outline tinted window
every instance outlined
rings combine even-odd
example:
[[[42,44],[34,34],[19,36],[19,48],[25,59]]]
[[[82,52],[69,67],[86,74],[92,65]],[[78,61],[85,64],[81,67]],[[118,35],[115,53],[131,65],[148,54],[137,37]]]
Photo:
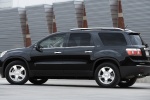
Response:
[[[105,46],[123,46],[127,45],[124,35],[120,33],[99,33],[99,36],[101,40]]]
[[[91,46],[92,44],[91,39],[91,35],[87,33],[71,33],[69,38],[68,45],[69,47],[74,46]]]
[[[140,36],[138,35],[129,35],[132,43],[134,45],[143,45],[143,43]]]
[[[56,34],[58,35],[53,35],[47,38],[40,43],[40,44],[43,48],[47,48],[58,47],[63,47],[64,46],[65,36],[67,35],[63,34]]]

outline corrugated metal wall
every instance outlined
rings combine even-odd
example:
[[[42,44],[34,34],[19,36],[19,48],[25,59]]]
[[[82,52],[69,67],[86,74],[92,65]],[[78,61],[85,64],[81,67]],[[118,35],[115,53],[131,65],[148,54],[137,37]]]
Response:
[[[42,38],[43,38],[49,34],[50,33],[52,33],[53,15],[52,6],[50,5],[40,5],[36,6],[26,7],[27,18],[29,27],[29,31],[31,36],[31,42],[34,43]]]
[[[131,0],[129,3],[128,0],[122,0],[123,15],[125,23],[125,25],[129,25],[128,26],[127,28],[133,30],[137,32],[140,32],[142,37],[145,42],[149,44],[150,47],[150,0]],[[150,77],[146,77],[146,78],[139,79],[138,82],[150,82]]]
[[[133,30],[137,32],[140,32],[142,36],[146,43],[148,43],[150,46],[150,0],[131,0],[129,3],[128,0],[122,0],[123,13],[125,24],[125,25],[129,25],[128,26],[127,28]]]
[[[23,27],[25,17],[24,10],[20,8],[12,8],[14,9],[0,10],[0,52],[4,51],[5,50],[16,48],[24,47],[24,27],[23,29],[24,25]]]
[[[118,25],[118,13],[120,13],[122,18],[122,12],[120,8],[121,13],[118,11],[120,2],[118,6],[118,0],[85,0],[84,3],[81,1],[73,1],[58,3],[54,3],[54,6],[48,5],[41,5],[29,7],[26,7],[26,11],[22,8],[16,8],[10,9],[0,10],[0,52],[10,49],[23,47],[30,44],[29,38],[30,38],[29,34],[26,33],[30,33],[32,42],[33,43],[48,35],[50,33],[57,30],[60,31],[67,31],[72,28],[81,27],[113,27],[111,26],[117,27]],[[144,40],[150,45],[150,27],[149,29],[150,23],[150,0],[129,0],[121,0],[122,2],[123,12],[125,25],[128,25],[128,28],[137,32],[140,32]],[[12,1],[14,0],[0,0],[0,9],[3,8],[7,8],[12,7]],[[140,80],[137,81],[139,82],[150,82],[150,77],[148,77]],[[83,19],[88,22],[83,23]],[[27,23],[29,27],[29,31],[27,28]],[[87,13],[84,13],[84,7],[85,8],[85,12]],[[55,21],[54,19],[53,21],[54,17],[55,15]]]
[[[78,2],[70,1],[69,2],[55,3],[54,3],[53,7],[56,21],[57,29],[57,31],[67,31],[71,29],[72,28],[82,27],[83,13],[83,7],[82,2]]]
[[[113,26],[111,14],[109,0],[85,0],[85,6],[87,19],[88,23],[88,27],[111,27]]]
[[[11,8],[13,4],[13,0],[0,0],[0,9],[3,8]]]

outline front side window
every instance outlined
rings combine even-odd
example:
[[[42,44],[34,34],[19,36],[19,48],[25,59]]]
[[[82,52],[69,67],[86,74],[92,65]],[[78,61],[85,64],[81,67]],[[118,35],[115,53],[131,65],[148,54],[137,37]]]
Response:
[[[67,35],[63,34],[56,34],[58,35],[53,35],[47,38],[41,42],[40,41],[40,46],[43,48],[47,48],[60,47],[64,47],[65,36]]]
[[[105,46],[126,46],[127,45],[124,35],[120,33],[99,33],[99,36],[102,42]]]
[[[69,39],[68,43],[68,47],[79,46],[92,46],[93,44],[91,37],[91,35],[87,33],[71,33]]]

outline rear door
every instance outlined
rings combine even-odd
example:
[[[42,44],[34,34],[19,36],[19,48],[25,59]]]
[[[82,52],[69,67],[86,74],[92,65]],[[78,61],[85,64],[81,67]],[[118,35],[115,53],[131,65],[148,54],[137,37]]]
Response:
[[[64,65],[63,63],[64,67],[63,65],[64,72],[64,75],[69,76],[89,76],[91,75],[90,71],[92,67],[93,62],[92,59],[93,54],[95,46],[94,47],[94,43],[92,37],[90,33],[70,33],[70,35],[67,43],[66,44],[66,48],[65,46],[64,51],[63,55],[64,54],[63,59]]]

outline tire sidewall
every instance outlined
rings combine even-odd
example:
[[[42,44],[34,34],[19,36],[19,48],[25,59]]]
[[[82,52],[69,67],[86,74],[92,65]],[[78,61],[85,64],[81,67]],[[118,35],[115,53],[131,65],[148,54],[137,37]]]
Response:
[[[120,74],[118,69],[117,66],[111,63],[104,63],[100,64],[97,68],[95,72],[95,76],[94,74],[95,78],[95,79],[97,83],[100,87],[107,88],[112,88],[116,86],[120,81]],[[109,84],[103,84],[99,79],[98,74],[100,70],[104,67],[107,67],[105,66],[112,68],[115,74],[115,78],[114,78],[113,82],[112,82]]]
[[[43,84],[49,80],[46,78],[40,78],[42,80],[37,80],[38,78],[29,78],[29,81],[34,84],[36,85],[40,85]]]
[[[14,61],[10,63],[6,66],[5,73],[5,74],[7,81],[11,84],[18,85],[22,85],[26,83],[28,81],[29,75],[27,68],[24,62],[20,61]],[[24,67],[26,71],[26,75],[24,79],[22,81],[18,82],[13,81],[10,77],[9,75],[9,71],[12,66],[14,66],[15,65],[20,65]]]

